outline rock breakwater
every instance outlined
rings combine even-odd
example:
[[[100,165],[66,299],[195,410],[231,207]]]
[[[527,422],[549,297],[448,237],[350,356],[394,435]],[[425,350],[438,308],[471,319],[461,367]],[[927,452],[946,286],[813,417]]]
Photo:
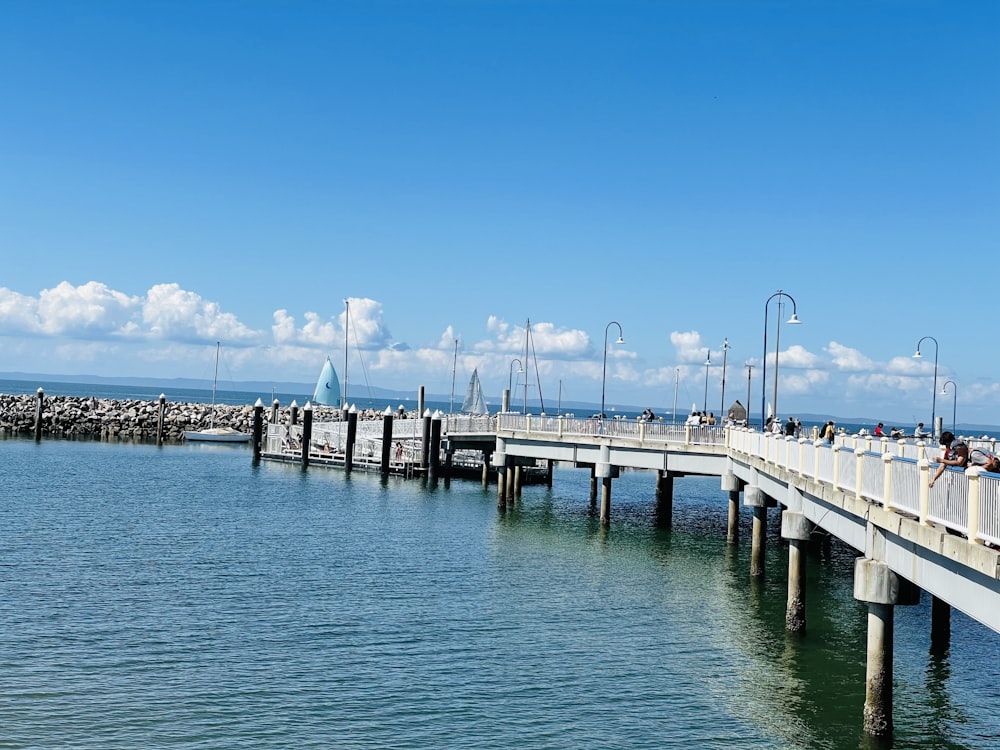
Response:
[[[119,441],[156,442],[160,411],[159,401],[104,399],[92,397],[45,396],[42,401],[41,432],[42,436]],[[253,406],[216,405],[213,412],[211,405],[195,403],[173,403],[168,401],[164,404],[163,427],[163,442],[168,443],[182,443],[184,431],[205,429],[212,423],[217,427],[230,427],[242,432],[252,432]],[[0,395],[0,437],[34,435],[38,395]]]

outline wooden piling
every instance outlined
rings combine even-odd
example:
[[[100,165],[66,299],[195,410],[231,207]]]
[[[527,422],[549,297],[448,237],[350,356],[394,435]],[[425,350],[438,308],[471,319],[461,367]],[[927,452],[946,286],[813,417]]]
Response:
[[[164,436],[164,430],[165,408],[166,399],[165,394],[161,393],[158,399],[158,416],[156,444],[162,448]]]
[[[37,390],[37,398],[34,428],[34,438],[36,441],[40,441],[42,432],[42,421],[44,398],[44,390],[40,386]]]
[[[388,476],[390,472],[390,466],[392,457],[393,445],[392,441],[393,431],[393,414],[391,409],[387,406],[383,416],[382,448],[380,470],[382,476]]]
[[[351,405],[347,415],[347,430],[345,452],[345,461],[344,466],[345,472],[350,473],[353,467],[354,450],[356,441],[358,415],[355,407]]]
[[[303,426],[301,452],[301,464],[303,469],[308,468],[309,462],[309,453],[311,441],[313,414],[311,405],[308,401],[303,410]]]
[[[258,464],[261,458],[263,439],[263,404],[259,398],[254,406],[252,432],[252,460],[254,464]]]

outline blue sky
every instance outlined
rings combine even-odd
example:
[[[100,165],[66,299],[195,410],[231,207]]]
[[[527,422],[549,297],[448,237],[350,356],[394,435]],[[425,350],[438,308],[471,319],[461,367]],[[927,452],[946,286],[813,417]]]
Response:
[[[992,2],[878,1],[521,2],[44,2],[5,0],[0,18],[0,372],[210,378],[217,340],[232,380],[314,381],[327,354],[342,370],[345,300],[350,300],[350,382],[449,394],[455,369],[460,392],[476,367],[492,404],[517,373],[528,319],[544,398],[600,402],[664,408],[721,407],[722,342],[728,338],[725,401],[745,400],[750,362],[752,412],[772,389],[774,342],[780,288],[793,297],[802,325],[780,328],[778,415],[823,412],[903,423],[931,420],[935,348],[938,356],[937,416],[1000,425],[1000,357],[993,325],[1000,228],[1000,4]],[[766,311],[768,315],[768,383],[760,383]]]

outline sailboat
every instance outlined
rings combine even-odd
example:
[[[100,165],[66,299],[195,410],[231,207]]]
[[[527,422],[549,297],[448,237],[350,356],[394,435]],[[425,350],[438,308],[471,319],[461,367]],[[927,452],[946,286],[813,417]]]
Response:
[[[209,427],[201,430],[184,432],[185,441],[197,441],[239,443],[249,442],[252,436],[247,433],[242,433],[230,427],[214,427],[214,414],[216,398],[218,370],[221,347],[221,343],[217,342],[215,369],[213,380],[212,397]]]
[[[329,357],[327,357],[316,385],[312,399],[313,403],[330,406],[340,406],[340,388],[336,373]]]
[[[483,394],[481,385],[476,367],[473,372],[469,382],[464,400],[460,411],[461,413],[479,415],[489,415],[489,409]]]

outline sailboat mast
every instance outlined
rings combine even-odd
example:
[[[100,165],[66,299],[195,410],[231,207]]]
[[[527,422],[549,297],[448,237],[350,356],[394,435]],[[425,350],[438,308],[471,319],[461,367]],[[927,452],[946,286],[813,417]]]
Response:
[[[456,338],[454,341],[453,373],[452,381],[451,394],[450,409],[449,413],[454,415],[454,401],[455,383],[457,360],[458,339]]]
[[[349,333],[349,301],[345,298],[345,321],[344,332],[345,336],[344,353],[344,385],[341,403],[341,409],[347,410],[348,388],[348,355]]]
[[[217,382],[221,342],[217,342],[217,348],[214,374],[213,378],[212,399],[210,414],[210,427],[214,427],[214,409],[216,400]]]

